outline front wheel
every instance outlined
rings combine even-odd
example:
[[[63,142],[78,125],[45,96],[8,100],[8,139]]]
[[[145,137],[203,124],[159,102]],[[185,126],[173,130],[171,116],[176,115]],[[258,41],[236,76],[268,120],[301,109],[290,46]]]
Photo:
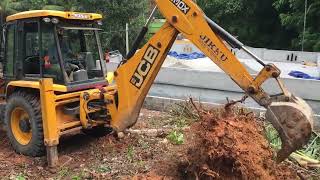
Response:
[[[10,142],[16,152],[24,155],[31,156],[35,157],[44,155],[45,151],[43,129],[41,111],[40,105],[40,101],[38,96],[32,94],[28,94],[24,92],[17,92],[12,94],[9,98],[5,111],[5,127],[7,131],[7,135]]]

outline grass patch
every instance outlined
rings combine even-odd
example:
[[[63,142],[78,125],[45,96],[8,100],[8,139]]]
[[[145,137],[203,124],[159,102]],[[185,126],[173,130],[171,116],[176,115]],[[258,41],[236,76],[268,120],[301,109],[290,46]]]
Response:
[[[67,176],[68,176],[69,172],[70,174],[69,168],[63,167],[65,168],[60,169],[60,171],[58,173],[58,179],[61,179]]]
[[[97,172],[102,173],[107,173],[111,172],[111,168],[109,166],[102,164],[104,165],[100,165],[97,169]]]
[[[289,160],[295,164],[301,165],[299,166],[307,171],[305,172],[312,173],[313,178],[314,177],[319,177],[320,175],[320,162],[319,164],[320,158],[320,138],[319,134],[314,132],[308,144],[301,149],[294,152],[290,155]],[[281,149],[281,140],[277,132],[270,123],[266,123],[264,127],[265,133],[265,135],[271,146],[271,147],[277,151]]]
[[[135,153],[134,151],[134,147],[130,145],[127,150],[127,151],[126,155],[128,160],[131,162],[132,162],[134,158],[134,153]]]
[[[274,127],[269,123],[265,123],[264,126],[264,132],[266,137],[269,142],[270,146],[276,150],[280,150],[281,148],[282,143],[278,133]]]
[[[171,117],[169,122],[169,125],[174,126],[178,128],[183,128],[189,126],[193,123],[199,119],[199,117],[194,108],[195,107],[192,107],[191,103],[187,102],[182,102],[184,103],[178,103],[172,106],[170,109],[169,113]]]
[[[173,144],[178,145],[180,145],[184,143],[184,134],[181,132],[175,131],[173,131],[169,133],[166,138]]]
[[[26,177],[22,174],[21,173],[15,177],[15,180],[26,180]]]
[[[75,180],[81,180],[82,178],[81,177],[76,175],[77,176],[74,176],[70,179]]]
[[[315,133],[314,132],[308,144],[300,150],[298,152],[299,154],[303,154],[309,157],[320,161],[320,138],[319,134]],[[264,126],[265,134],[267,139],[272,147],[273,148],[276,150],[282,149],[281,148],[281,140],[277,132],[270,123],[266,123]]]

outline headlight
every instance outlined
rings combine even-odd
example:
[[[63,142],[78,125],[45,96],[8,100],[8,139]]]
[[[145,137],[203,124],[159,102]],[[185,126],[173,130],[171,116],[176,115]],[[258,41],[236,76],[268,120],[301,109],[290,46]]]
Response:
[[[51,22],[51,19],[49,18],[43,18],[43,20],[46,24],[47,23]]]
[[[52,18],[51,20],[53,24],[58,24],[59,23],[59,19],[55,18]]]
[[[102,21],[100,19],[99,21],[98,19],[97,24],[101,26],[102,25],[103,25]]]

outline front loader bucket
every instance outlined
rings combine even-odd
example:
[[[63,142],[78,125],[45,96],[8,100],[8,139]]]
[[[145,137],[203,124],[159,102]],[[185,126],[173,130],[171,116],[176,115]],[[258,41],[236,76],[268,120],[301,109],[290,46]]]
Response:
[[[308,104],[303,100],[299,98],[292,96],[290,102],[273,102],[267,109],[266,115],[266,119],[272,123],[275,128],[278,132],[282,142],[281,150],[277,154],[277,161],[280,162],[286,159],[290,154],[298,149],[302,148],[302,146],[306,144],[311,136],[312,132],[313,124],[313,114],[312,110]]]

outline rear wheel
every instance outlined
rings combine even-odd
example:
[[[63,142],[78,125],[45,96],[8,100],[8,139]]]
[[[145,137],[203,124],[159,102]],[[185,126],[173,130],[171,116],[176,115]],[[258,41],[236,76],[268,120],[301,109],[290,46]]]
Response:
[[[31,156],[40,156],[44,155],[45,150],[43,132],[42,119],[40,106],[40,102],[39,98],[35,95],[29,94],[22,92],[17,92],[12,94],[9,98],[5,111],[5,126],[7,131],[7,135],[12,145],[16,152],[24,155]]]

